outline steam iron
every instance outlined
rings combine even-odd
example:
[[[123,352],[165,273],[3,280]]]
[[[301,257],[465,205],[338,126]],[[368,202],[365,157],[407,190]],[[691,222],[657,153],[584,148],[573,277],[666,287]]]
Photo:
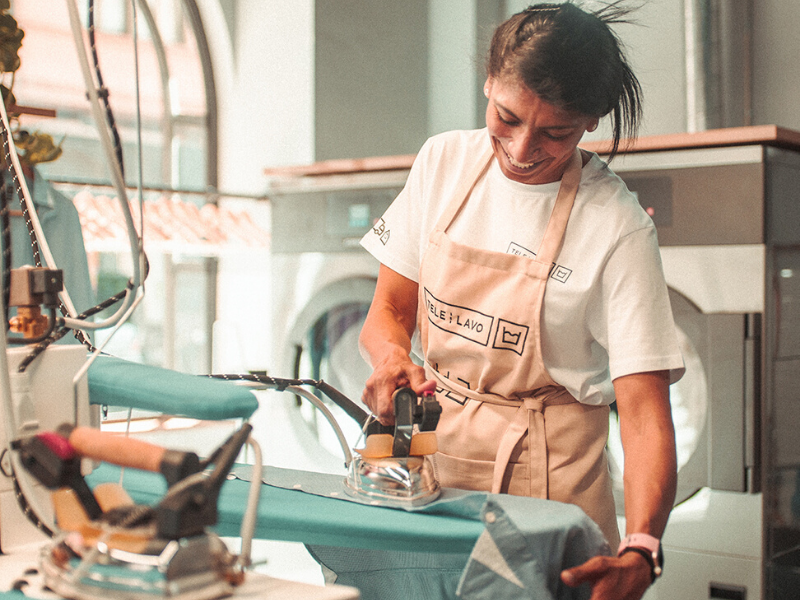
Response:
[[[430,456],[436,452],[437,446],[435,430],[441,413],[441,408],[433,393],[427,392],[420,398],[411,388],[401,388],[394,393],[395,426],[384,426],[375,420],[366,427],[365,448],[358,449],[349,464],[345,487],[348,494],[374,504],[399,507],[414,507],[424,505],[436,499],[440,493]]]
[[[213,375],[218,378],[241,381],[253,387],[292,393],[309,401],[321,412],[336,434],[344,456],[347,474],[344,480],[345,491],[352,497],[372,504],[405,508],[422,506],[436,499],[441,492],[430,456],[437,451],[436,430],[441,412],[441,407],[432,392],[426,392],[419,398],[411,388],[399,388],[394,394],[395,426],[384,426],[334,387],[322,380],[304,379],[284,379],[253,373],[244,375]],[[339,425],[323,400],[306,390],[303,386],[310,386],[320,391],[360,425],[366,434],[364,448],[352,451]]]
[[[166,450],[148,443],[80,427],[62,426],[57,433],[45,433],[14,442],[24,465],[45,486],[53,490],[53,502],[60,533],[41,551],[40,562],[45,584],[59,595],[77,600],[105,600],[110,597],[132,600],[208,600],[232,594],[236,586],[243,582],[245,569],[249,564],[250,537],[243,535],[242,556],[233,556],[218,535],[206,530],[217,521],[217,501],[221,488],[241,448],[248,440],[251,427],[247,424],[235,433],[206,460],[200,461],[194,453]],[[167,480],[168,490],[156,507],[136,505],[118,484],[101,484],[91,491],[80,473],[81,457],[93,458],[125,466],[160,471]]]

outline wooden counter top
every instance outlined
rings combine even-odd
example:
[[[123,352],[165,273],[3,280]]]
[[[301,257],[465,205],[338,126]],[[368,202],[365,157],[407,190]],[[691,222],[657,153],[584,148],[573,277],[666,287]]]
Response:
[[[291,177],[314,176],[346,174],[364,172],[385,171],[410,169],[416,155],[410,154],[408,155],[398,155],[369,157],[353,159],[336,159],[321,161],[308,165],[300,165],[268,168],[263,171],[269,177]]]
[[[620,145],[620,153],[718,147],[760,144],[791,149],[800,151],[800,132],[773,125],[755,126],[709,130],[693,133],[679,133],[639,137],[630,148],[624,139]],[[295,177],[331,175],[411,169],[415,154],[371,157],[353,159],[339,159],[316,162],[312,164],[269,168],[264,171],[268,177]],[[607,154],[611,147],[610,140],[580,142],[580,147],[601,154]]]
[[[682,133],[647,136],[638,138],[631,147],[627,147],[624,139],[620,145],[620,153],[705,148],[729,146],[756,145],[758,144],[800,150],[800,132],[773,125],[755,126],[718,129],[691,133]],[[601,141],[584,141],[579,144],[581,148],[602,154],[607,154],[612,146],[608,140]]]

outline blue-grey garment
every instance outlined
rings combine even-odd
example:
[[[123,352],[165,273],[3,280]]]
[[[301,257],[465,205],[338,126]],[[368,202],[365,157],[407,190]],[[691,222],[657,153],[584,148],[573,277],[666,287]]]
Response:
[[[587,600],[592,591],[587,584],[573,589],[560,582],[560,574],[563,569],[578,565],[598,554],[610,555],[610,548],[595,524],[575,505],[508,495],[492,495],[485,504],[482,516],[486,529],[477,541],[461,579],[456,597],[471,600],[495,600],[509,598],[529,598],[537,600]]]
[[[32,180],[26,180],[29,186],[43,232],[58,268],[62,270],[64,283],[77,311],[81,312],[95,305],[94,294],[91,284],[87,258],[78,212],[71,200],[59,191],[34,168]],[[35,265],[30,239],[24,218],[20,216],[11,216],[12,252],[12,264],[15,268],[25,265]],[[10,203],[10,210],[20,210],[17,198],[14,194]],[[40,261],[45,262],[43,256]]]
[[[586,600],[590,595],[590,587],[569,588],[560,581],[560,572],[598,555],[610,555],[611,551],[598,526],[577,506],[548,500],[516,496],[457,490],[446,488],[438,499],[424,506],[399,509],[428,514],[441,514],[482,521],[485,527],[470,553],[410,552],[391,550],[391,540],[386,540],[386,552],[370,549],[307,545],[309,551],[324,568],[328,581],[359,588],[363,600],[389,600],[393,598],[460,598],[468,600],[499,600],[525,598],[540,600]],[[264,467],[261,479],[269,485],[364,504],[372,503],[344,493],[344,478],[340,476]],[[234,470],[241,479],[249,479],[249,468]]]

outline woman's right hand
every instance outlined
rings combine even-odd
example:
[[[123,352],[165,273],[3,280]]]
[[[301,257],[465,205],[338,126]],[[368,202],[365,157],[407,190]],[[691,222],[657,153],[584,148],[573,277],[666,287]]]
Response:
[[[394,409],[392,397],[395,391],[402,387],[410,387],[419,395],[426,391],[435,391],[436,381],[426,379],[424,368],[412,362],[408,354],[403,348],[398,347],[396,352],[387,353],[380,362],[374,366],[373,373],[366,382],[362,396],[362,400],[376,417],[384,425],[394,425]]]

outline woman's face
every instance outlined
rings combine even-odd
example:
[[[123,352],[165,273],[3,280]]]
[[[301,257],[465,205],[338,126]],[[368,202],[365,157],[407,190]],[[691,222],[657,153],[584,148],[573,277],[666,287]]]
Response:
[[[566,111],[542,100],[524,84],[512,78],[490,78],[485,83],[485,91],[489,101],[486,114],[486,121],[495,156],[504,175],[514,181],[527,184],[541,184],[559,181],[583,134],[596,128],[599,119]]]

